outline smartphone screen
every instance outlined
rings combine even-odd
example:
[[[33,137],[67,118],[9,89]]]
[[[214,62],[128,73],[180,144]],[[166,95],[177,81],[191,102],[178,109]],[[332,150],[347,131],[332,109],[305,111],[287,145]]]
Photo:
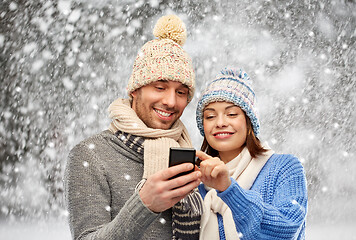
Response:
[[[184,163],[190,163],[195,164],[195,160],[196,152],[194,148],[175,148],[171,147],[170,149],[169,160],[169,167]],[[194,169],[191,170],[186,172],[183,172],[173,177],[174,178],[190,173],[194,171]]]

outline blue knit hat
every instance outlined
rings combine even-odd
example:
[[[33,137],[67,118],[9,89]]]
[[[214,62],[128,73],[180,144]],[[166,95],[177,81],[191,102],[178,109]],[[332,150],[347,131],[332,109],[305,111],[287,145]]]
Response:
[[[209,104],[213,102],[219,102],[221,101],[230,102],[240,107],[244,111],[251,121],[254,132],[256,136],[259,134],[259,130],[260,126],[255,106],[256,97],[251,85],[251,81],[249,77],[245,72],[240,69],[238,70],[225,68],[217,75],[215,80],[212,81],[202,93],[199,100],[197,107],[196,114],[196,119],[198,128],[202,136],[204,136],[203,119],[203,111],[205,107]]]

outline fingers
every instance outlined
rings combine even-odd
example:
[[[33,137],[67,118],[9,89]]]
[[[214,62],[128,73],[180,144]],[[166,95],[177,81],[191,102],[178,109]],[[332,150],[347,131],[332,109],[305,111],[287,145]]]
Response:
[[[210,175],[213,178],[217,178],[219,174],[223,173],[225,171],[224,167],[220,162],[220,164],[214,167],[211,172]]]
[[[211,173],[214,168],[215,168],[217,161],[213,158],[212,158],[207,161],[202,162],[200,166],[200,168],[203,178],[209,178],[211,177]]]
[[[195,172],[169,180],[159,180],[158,175],[160,174],[155,174],[148,178],[145,184],[142,188],[139,193],[143,203],[151,210],[154,212],[161,212],[171,207],[188,194],[201,183],[200,177],[201,175],[200,171],[195,171]],[[173,176],[179,172],[175,171],[178,169],[171,170],[167,169],[162,172],[168,176]],[[172,172],[167,174],[166,172]],[[183,169],[187,169],[183,167]]]
[[[139,192],[142,201],[148,208],[154,212],[161,212],[171,207],[188,194],[195,188],[200,184],[201,171],[197,171],[178,177],[171,179],[169,179],[173,177],[182,172],[186,172],[195,168],[193,164],[189,163],[185,163],[183,164],[177,165],[158,172],[148,177],[146,182]]]
[[[200,151],[197,150],[196,152],[196,156],[201,160],[203,161],[210,158],[213,158],[204,152]]]
[[[200,171],[194,171],[194,172],[172,179],[168,182],[170,188],[173,189],[181,187],[186,185],[192,182],[196,181],[200,183],[201,173]]]
[[[156,175],[161,176],[161,180],[167,180],[175,176],[180,173],[192,170],[194,167],[195,166],[191,163],[182,163],[184,164],[180,164],[161,171],[159,174]]]
[[[200,168],[200,169],[202,173],[202,178],[205,179],[217,178],[221,171],[225,171],[226,168],[225,165],[219,158],[215,157],[210,159],[209,159],[202,162]]]
[[[172,190],[172,194],[174,201],[178,202],[180,200],[186,196],[194,189],[199,186],[200,182],[201,183],[200,179],[197,179],[197,180],[189,182],[186,184],[178,188],[176,188]]]
[[[230,186],[231,182],[231,181],[229,177],[229,171],[227,167],[223,161],[216,157],[205,160],[201,163],[200,168],[202,175],[201,179],[203,183],[207,186],[211,187],[220,191],[224,191]]]

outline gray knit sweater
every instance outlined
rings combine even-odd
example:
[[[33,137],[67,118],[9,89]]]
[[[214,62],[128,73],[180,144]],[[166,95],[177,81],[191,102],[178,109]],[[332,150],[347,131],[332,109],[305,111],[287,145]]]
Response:
[[[73,148],[70,152],[65,172],[65,192],[67,208],[69,212],[69,223],[73,239],[103,239],[107,240],[116,239],[171,239],[172,235],[172,230],[171,209],[159,214],[154,213],[144,206],[139,196],[135,191],[136,184],[141,180],[143,173],[143,155],[136,152],[126,146],[113,134],[107,130],[83,141]]]

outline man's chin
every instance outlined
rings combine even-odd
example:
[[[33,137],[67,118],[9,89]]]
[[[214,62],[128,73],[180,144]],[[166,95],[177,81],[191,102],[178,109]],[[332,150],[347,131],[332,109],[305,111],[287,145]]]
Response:
[[[157,129],[161,129],[166,130],[170,129],[174,122],[164,122],[158,121],[156,122],[151,125],[151,128]]]
[[[155,128],[157,129],[161,129],[166,130],[170,129],[173,124],[160,124],[160,125]]]

